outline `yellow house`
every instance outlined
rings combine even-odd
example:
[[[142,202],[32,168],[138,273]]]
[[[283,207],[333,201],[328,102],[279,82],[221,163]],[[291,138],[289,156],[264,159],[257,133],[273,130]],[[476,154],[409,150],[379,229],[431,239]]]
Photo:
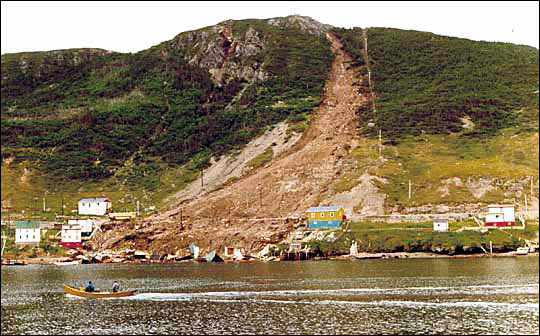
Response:
[[[328,228],[338,228],[346,217],[344,209],[342,207],[334,206],[328,206],[326,207],[312,207],[307,210],[307,220],[309,229]]]

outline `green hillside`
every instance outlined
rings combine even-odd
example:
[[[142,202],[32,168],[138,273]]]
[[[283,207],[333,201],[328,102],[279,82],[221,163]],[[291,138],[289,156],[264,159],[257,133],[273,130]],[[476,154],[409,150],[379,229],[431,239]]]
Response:
[[[333,57],[325,35],[309,34],[296,27],[271,26],[264,20],[227,21],[226,25],[238,39],[247,33],[248,28],[254,30],[265,43],[264,49],[243,63],[259,62],[268,75],[266,80],[251,83],[232,77],[221,86],[213,82],[207,70],[195,65],[190,65],[186,59],[196,51],[196,41],[183,45],[178,43],[186,33],[182,33],[174,39],[135,54],[123,54],[84,49],[2,55],[2,160],[10,162],[9,167],[31,167],[34,176],[44,176],[47,184],[69,188],[76,185],[97,190],[105,184],[109,190],[119,188],[125,184],[154,193],[164,192],[162,184],[170,172],[180,173],[187,179],[209,163],[210,156],[217,156],[243,145],[270,126],[282,120],[303,121],[320,102],[321,93]],[[221,44],[223,39],[209,27],[200,29]]]
[[[388,137],[397,137],[408,134],[457,132],[463,130],[463,118],[469,118],[475,125],[470,135],[494,134],[505,128],[518,125],[521,130],[538,131],[538,104],[539,52],[536,48],[505,43],[482,42],[443,36],[423,32],[376,28],[370,28],[367,33],[369,48],[369,57],[376,100],[377,111],[362,113],[363,120],[375,122],[374,132],[380,129]]]

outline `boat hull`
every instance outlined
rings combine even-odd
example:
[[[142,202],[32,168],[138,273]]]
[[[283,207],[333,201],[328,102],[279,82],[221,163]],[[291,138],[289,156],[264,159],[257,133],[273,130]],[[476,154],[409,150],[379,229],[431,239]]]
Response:
[[[80,297],[89,298],[109,298],[126,297],[135,295],[137,291],[135,290],[126,291],[118,292],[86,292],[83,290],[78,289],[64,284],[64,293]]]

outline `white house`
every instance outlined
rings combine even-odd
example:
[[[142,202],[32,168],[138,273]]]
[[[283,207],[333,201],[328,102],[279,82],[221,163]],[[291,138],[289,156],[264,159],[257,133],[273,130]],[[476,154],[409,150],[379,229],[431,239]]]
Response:
[[[40,222],[36,221],[30,221],[25,220],[21,221],[16,221],[16,231],[15,244],[38,244],[40,241]]]
[[[60,245],[61,245],[65,248],[82,248],[81,229],[80,225],[76,224],[66,224],[62,226],[61,233],[61,241]]]
[[[68,220],[68,225],[79,225],[81,229],[81,233],[83,236],[91,234],[95,225],[95,221],[92,219],[72,219]]]
[[[437,218],[433,220],[433,231],[438,232],[447,232],[448,230],[448,219],[438,218]]]
[[[492,205],[488,205],[488,212],[486,215],[484,226],[489,227],[496,227],[515,226],[515,211],[513,205],[500,205],[494,204]]]
[[[79,200],[78,205],[78,215],[98,215],[103,216],[110,212],[112,208],[112,204],[109,198],[84,198]]]

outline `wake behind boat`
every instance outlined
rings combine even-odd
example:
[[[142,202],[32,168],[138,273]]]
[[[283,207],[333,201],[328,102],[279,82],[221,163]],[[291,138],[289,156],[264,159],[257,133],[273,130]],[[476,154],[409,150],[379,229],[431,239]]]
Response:
[[[68,285],[64,284],[64,290],[65,294],[68,294],[80,297],[89,298],[110,298],[123,297],[132,296],[136,295],[137,290],[133,290],[117,292],[87,292],[82,289],[75,288]]]

